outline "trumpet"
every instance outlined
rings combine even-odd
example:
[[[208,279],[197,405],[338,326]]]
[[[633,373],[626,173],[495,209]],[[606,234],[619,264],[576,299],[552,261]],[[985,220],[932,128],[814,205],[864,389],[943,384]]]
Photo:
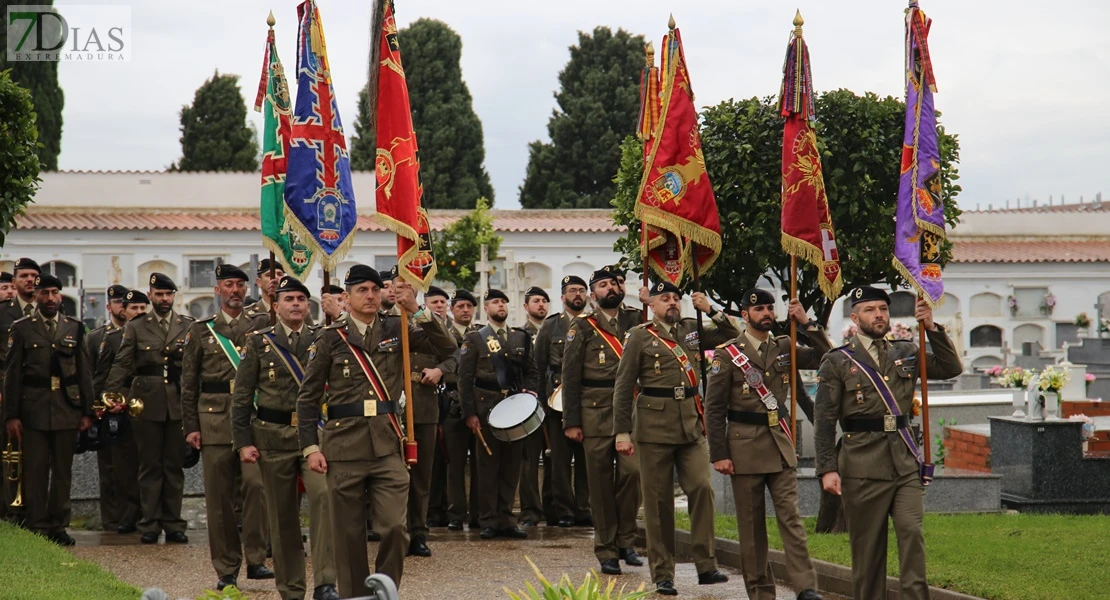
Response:
[[[15,507],[19,507],[23,506],[22,493],[22,455],[21,446],[13,446],[13,441],[9,438],[5,450],[1,452],[4,469],[5,482],[16,482],[16,495],[10,506]]]
[[[128,414],[133,417],[138,417],[144,409],[144,405],[141,399],[135,398],[127,399],[123,394],[115,392],[104,392],[101,397],[95,400],[92,407],[98,418],[103,416],[104,413],[110,412],[117,407],[122,406],[126,407]]]

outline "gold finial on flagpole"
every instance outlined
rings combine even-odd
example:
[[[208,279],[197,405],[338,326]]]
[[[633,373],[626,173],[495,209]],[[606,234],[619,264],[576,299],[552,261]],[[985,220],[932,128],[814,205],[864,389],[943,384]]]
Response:
[[[645,46],[645,65],[649,67],[654,65],[654,54],[655,54],[653,42],[649,41]]]
[[[673,31],[676,27],[676,22],[673,16],[673,14],[672,13],[669,17],[668,26],[671,31]]]
[[[802,27],[804,24],[804,19],[803,19],[799,9],[797,9],[793,22],[794,27],[795,25],[794,34],[800,38],[802,35]]]
[[[266,20],[266,22],[270,28],[273,28],[276,23],[276,20],[273,14],[272,10],[271,10]]]

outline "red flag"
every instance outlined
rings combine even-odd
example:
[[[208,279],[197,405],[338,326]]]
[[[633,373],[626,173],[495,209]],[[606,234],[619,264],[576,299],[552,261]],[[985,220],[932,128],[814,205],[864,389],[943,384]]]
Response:
[[[785,251],[815,265],[819,271],[819,287],[830,300],[837,298],[842,288],[841,268],[826,193],[817,141],[812,125],[814,117],[814,101],[808,49],[801,35],[800,13],[795,21],[796,27],[790,41],[784,67],[784,78],[780,94],[780,111],[786,117],[782,154],[782,183],[781,242]]]
[[[635,212],[645,225],[649,264],[659,275],[676,284],[680,282],[684,272],[692,272],[691,247],[696,243],[698,267],[703,273],[713,264],[721,250],[720,223],[713,190],[706,172],[699,133],[697,113],[678,29],[672,29],[664,38],[662,63],[663,79],[661,115],[652,138]]]
[[[438,271],[432,252],[429,219],[423,204],[423,191],[419,173],[418,145],[412,122],[408,90],[401,59],[393,4],[391,0],[385,7],[382,32],[378,87],[376,172],[377,184],[374,220],[397,234],[398,272],[402,278],[424,291],[430,286]]]

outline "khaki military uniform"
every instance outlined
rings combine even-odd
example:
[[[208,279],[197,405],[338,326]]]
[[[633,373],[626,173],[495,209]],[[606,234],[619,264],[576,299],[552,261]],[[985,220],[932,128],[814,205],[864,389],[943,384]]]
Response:
[[[34,309],[34,302],[24,304],[18,295],[0,304],[0,388],[2,388],[5,369],[5,359],[8,349],[8,338],[12,324],[17,320],[26,316],[30,316]],[[10,514],[15,515],[22,512],[21,508],[10,506],[15,494],[15,486],[10,484],[6,477],[0,477],[0,519],[5,518]],[[0,449],[6,448],[7,436],[6,427],[0,427]],[[3,398],[0,396],[0,412],[3,408]]]
[[[121,344],[112,361],[103,391],[115,392],[143,400],[144,408],[140,416],[131,420],[138,452],[138,473],[141,519],[138,525],[141,533],[184,533],[187,523],[180,517],[184,484],[184,437],[182,429],[182,409],[180,397],[180,383],[183,352],[189,327],[194,319],[171,312],[166,316],[167,330],[163,330],[160,319],[153,313],[133,319],[124,327]],[[100,366],[106,365],[109,357],[105,357]]]
[[[121,421],[121,435],[115,443],[97,452],[100,467],[100,482],[102,521],[107,529],[113,529],[117,526],[135,526],[141,517],[138,478],[138,450],[135,439],[133,419],[124,412],[119,414]],[[123,328],[106,326],[89,333],[88,347],[93,369],[94,402],[104,392],[109,373],[123,340]],[[110,499],[107,519],[104,515],[106,495]],[[108,467],[107,474],[103,467],[106,462]]]
[[[786,556],[787,571],[794,590],[818,589],[816,573],[808,554],[804,526],[797,507],[797,457],[794,444],[781,425],[789,425],[791,436],[796,435],[796,423],[789,417],[790,361],[790,337],[782,336],[760,341],[748,333],[716,348],[708,377],[705,412],[711,461],[732,460],[734,471],[731,480],[740,535],[741,565],[748,596],[754,600],[774,600],[776,596],[775,580],[769,565],[766,524],[765,489],[770,491]],[[817,369],[822,356],[831,348],[827,336],[815,328],[808,333],[814,347],[797,347],[797,369]],[[725,347],[732,345],[749,359],[753,379],[759,376],[778,404],[773,416],[756,389],[746,378],[744,370],[734,362]]]
[[[302,369],[308,361],[308,350],[318,332],[304,325],[295,335],[281,322],[276,326],[256,331],[249,335],[244,346],[245,354],[236,373],[235,390],[232,396],[232,429],[234,451],[254,445],[260,453],[259,466],[265,490],[270,531],[273,537],[273,560],[277,589],[284,600],[299,600],[305,597],[306,589],[304,546],[301,534],[298,476],[303,480],[309,506],[309,535],[315,587],[336,583],[335,559],[331,531],[331,505],[325,475],[309,469],[300,449],[296,418],[296,402],[300,383],[279,356],[277,346],[289,352]]]
[[[250,304],[243,307],[243,312],[258,328],[270,326],[270,318],[271,304],[261,299],[258,301]],[[315,324],[310,311],[306,312],[304,322],[305,326],[314,326]]]
[[[468,332],[460,349],[458,373],[459,394],[464,418],[475,415],[479,418],[484,438],[492,452],[492,456],[486,453],[484,448],[478,449],[478,464],[480,485],[479,500],[479,526],[484,529],[505,530],[515,527],[512,509],[520,474],[523,442],[503,442],[493,436],[488,420],[490,411],[503,399],[522,390],[535,391],[539,385],[537,369],[531,356],[532,348],[531,336],[522,328],[501,327],[506,332],[503,338],[484,339],[479,331]],[[501,346],[510,370],[510,377],[518,379],[520,390],[502,389],[491,359],[491,347],[496,348],[497,344]]]
[[[417,463],[409,469],[410,478],[408,502],[408,532],[410,536],[426,536],[428,532],[427,522],[433,470],[437,449],[438,430],[440,419],[438,385],[428,385],[421,383],[424,369],[440,368],[446,375],[448,369],[453,369],[455,364],[453,355],[441,360],[435,353],[411,351],[410,358],[412,399],[413,405],[414,433],[418,452]]]
[[[119,501],[117,489],[113,483],[114,478],[112,456],[112,446],[105,446],[97,451],[97,458],[99,493],[99,504],[102,528],[106,530],[115,530],[118,525]],[[110,319],[108,323],[89,332],[86,337],[87,351],[90,357],[92,371],[95,373],[100,347],[108,330],[118,330]],[[94,387],[94,399],[100,395]]]
[[[457,369],[458,365],[458,352],[451,358],[450,373],[445,370],[445,389],[451,397],[447,414],[444,420],[444,437],[447,448],[447,469],[448,521],[466,521],[475,527],[478,523],[478,501],[479,485],[477,452],[485,452],[479,445],[476,437],[466,425],[459,397]],[[461,331],[456,324],[452,323],[448,329],[460,348],[464,341],[464,333],[479,330],[475,323]],[[466,484],[468,465],[470,484],[469,495]]]
[[[518,490],[520,505],[520,522],[538,522],[546,517],[548,521],[554,521],[551,485],[552,481],[549,471],[550,457],[546,454],[547,446],[543,430],[538,430],[521,441],[520,445],[523,451]],[[531,319],[527,319],[522,329],[530,336],[534,347],[541,326],[536,325]],[[546,397],[541,390],[536,390],[541,401],[545,403]],[[541,482],[540,471],[540,464],[544,464],[544,476]],[[545,413],[550,411],[545,406]]]
[[[562,363],[563,409],[561,427],[582,427],[586,471],[589,477],[590,505],[594,526],[595,554],[600,562],[618,558],[621,549],[634,548],[637,530],[636,519],[640,504],[640,475],[637,457],[620,455],[615,449],[613,390],[620,359],[585,317],[593,317],[600,328],[616,337],[619,344],[623,344],[626,332],[640,323],[641,311],[621,307],[612,320],[600,311],[575,319],[566,338],[566,349]]]
[[[43,535],[63,533],[69,525],[71,510],[70,495],[73,457],[76,449],[77,434],[82,417],[91,417],[93,393],[90,363],[85,340],[84,326],[77,320],[58,313],[53,336],[49,331],[46,318],[38,312],[13,323],[10,332],[3,392],[5,421],[20,419],[23,427],[23,495],[27,528]]]
[[[300,443],[304,457],[319,450],[328,462],[327,479],[332,498],[333,536],[337,561],[338,590],[342,598],[369,594],[363,580],[369,575],[366,538],[367,498],[374,518],[374,530],[381,535],[374,569],[400,583],[408,540],[405,530],[409,479],[401,450],[397,401],[403,389],[403,370],[400,337],[400,318],[379,313],[372,324],[363,324],[352,315],[324,329],[310,351],[310,357],[297,405]],[[411,349],[447,358],[455,349],[454,341],[443,327],[424,310],[412,318],[409,337]],[[355,355],[339,334],[340,329],[345,332],[351,345],[367,353],[389,393],[388,400],[375,394]],[[328,419],[321,432],[317,426],[325,400],[328,404]]]
[[[200,432],[209,543],[212,563],[218,577],[237,576],[245,555],[248,565],[265,565],[268,527],[263,481],[258,464],[241,463],[238,454],[233,450],[231,400],[236,369],[207,324],[212,323],[216,332],[230,340],[240,350],[256,323],[243,314],[233,319],[222,311],[215,316],[195,323],[190,328],[184,352],[182,371],[182,408],[185,433]],[[242,533],[237,526],[235,512],[237,494],[242,494]],[[240,484],[235,490],[237,478]]]
[[[901,599],[924,599],[930,597],[925,572],[925,549],[922,530],[924,487],[919,479],[917,463],[897,432],[883,430],[884,417],[888,412],[882,398],[864,372],[838,350],[825,354],[819,373],[819,386],[815,402],[815,442],[817,474],[838,471],[852,554],[854,597],[862,600],[885,599],[888,515],[893,521],[899,548]],[[919,373],[917,343],[908,341],[874,341],[858,334],[845,346],[859,362],[875,368],[889,387],[905,419],[891,424],[895,427],[907,427]],[[962,372],[961,360],[946,332],[940,326],[926,335],[933,351],[926,355],[928,378],[945,379],[955,377]],[[835,438],[838,423],[844,432],[838,452]]]
[[[717,328],[704,330],[704,339],[699,339],[695,318],[686,318],[671,327],[660,320],[630,329],[617,373],[614,394],[614,430],[619,440],[630,433],[639,462],[645,514],[647,546],[653,581],[657,583],[674,579],[674,516],[673,475],[677,467],[678,483],[688,496],[692,539],[691,555],[699,574],[714,571],[717,566],[714,547],[714,506],[708,450],[695,397],[697,393],[675,355],[646,329],[652,325],[661,338],[677,343],[688,358],[695,381],[700,376],[698,344],[718,345],[740,333],[720,311],[711,319]]]

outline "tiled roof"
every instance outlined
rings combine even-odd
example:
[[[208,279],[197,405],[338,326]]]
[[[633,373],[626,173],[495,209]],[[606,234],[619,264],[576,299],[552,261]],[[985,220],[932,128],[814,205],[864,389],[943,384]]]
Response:
[[[975,210],[966,212],[994,214],[999,213],[1103,213],[1110,212],[1110,201],[1105,202],[1097,200],[1092,202],[1076,203],[1030,206],[1010,208],[1006,207],[997,207],[986,210]]]
[[[17,219],[17,229],[54,230],[197,230],[220,231],[259,231],[258,211],[242,210],[184,210],[125,209],[37,208],[33,206]],[[618,232],[624,230],[613,225],[610,211],[603,209],[576,209],[572,210],[490,210],[495,229],[501,232],[518,233],[559,232]],[[469,213],[463,210],[429,210],[432,229],[438,231]],[[385,231],[370,216],[360,215],[358,221],[359,231]]]
[[[1110,239],[1084,240],[1040,240],[1018,241],[968,241],[955,239],[953,250],[953,263],[1051,263],[1110,262]]]

